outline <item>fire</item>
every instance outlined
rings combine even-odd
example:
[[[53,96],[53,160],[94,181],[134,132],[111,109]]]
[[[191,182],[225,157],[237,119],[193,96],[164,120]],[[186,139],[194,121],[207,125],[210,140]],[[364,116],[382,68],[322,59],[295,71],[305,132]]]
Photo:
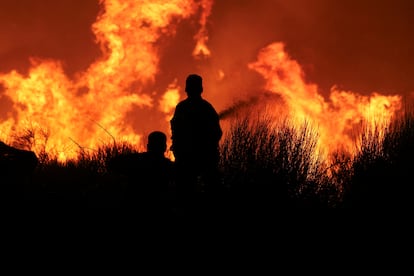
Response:
[[[352,136],[352,131],[363,123],[371,124],[371,126],[385,126],[401,107],[401,97],[397,95],[391,96],[384,96],[377,93],[373,93],[369,96],[363,96],[351,91],[341,91],[334,87],[332,89],[328,100],[325,100],[319,92],[317,85],[306,83],[304,79],[304,74],[300,65],[285,52],[283,43],[273,43],[262,49],[259,54],[257,61],[249,64],[249,67],[262,75],[266,81],[266,89],[282,96],[293,119],[299,124],[305,119],[310,121],[314,127],[318,129],[320,137],[319,146],[325,155],[332,153],[339,149],[353,153],[355,149],[355,142]]]
[[[196,45],[194,49],[192,54],[196,57],[199,56],[209,56],[212,54],[207,46],[208,37],[207,30],[207,20],[209,16],[211,13],[213,2],[209,0],[202,0],[201,2],[202,12],[199,23],[201,27],[199,31],[195,36],[196,41]]]
[[[144,90],[145,85],[154,81],[158,70],[159,58],[156,43],[161,36],[174,34],[175,22],[193,16],[199,3],[189,0],[164,1],[131,1],[101,1],[103,10],[92,27],[94,33],[102,51],[101,59],[90,65],[86,72],[79,72],[76,78],[70,79],[65,75],[62,66],[58,61],[40,60],[33,60],[31,69],[26,77],[14,71],[0,75],[0,82],[6,95],[13,103],[14,115],[0,123],[1,139],[7,141],[25,131],[28,125],[36,132],[48,133],[40,142],[36,136],[31,147],[36,152],[43,150],[56,155],[61,161],[77,157],[79,147],[83,149],[94,149],[106,142],[110,142],[114,138],[126,140],[134,144],[140,144],[143,134],[138,132],[125,122],[124,117],[133,107],[150,108],[156,104],[150,94]],[[171,113],[171,108],[178,102],[177,91],[170,91],[165,94],[159,106],[163,113]],[[198,48],[206,42],[205,31],[205,24],[208,13],[202,16],[202,29],[197,37],[202,42],[197,42]],[[208,7],[208,1],[203,1],[200,7]]]
[[[61,161],[76,158],[80,149],[95,149],[101,145],[116,140],[125,140],[139,145],[148,132],[143,126],[126,118],[133,116],[153,128],[168,132],[168,122],[183,92],[177,80],[178,76],[173,73],[170,79],[165,80],[165,86],[155,84],[165,72],[160,72],[163,42],[175,36],[180,22],[196,18],[198,31],[192,36],[194,47],[190,55],[197,63],[214,56],[214,49],[209,49],[208,20],[213,11],[213,0],[128,0],[100,0],[102,10],[91,27],[103,55],[85,70],[70,78],[66,75],[60,62],[55,60],[31,59],[31,69],[24,75],[16,71],[0,74],[0,99],[7,98],[12,104],[12,109],[0,123],[0,140],[13,144],[13,137],[20,137],[29,132],[30,148],[36,152],[45,151],[58,157]],[[324,98],[315,84],[305,82],[304,73],[299,63],[291,58],[280,41],[264,46],[258,53],[257,60],[245,65],[247,69],[260,74],[265,81],[265,92],[280,96],[284,102],[282,108],[279,100],[272,103],[275,107],[286,109],[298,124],[306,118],[318,129],[320,136],[320,147],[330,153],[341,147],[353,151],[352,131],[363,121],[377,121],[388,122],[401,106],[401,96],[385,96],[375,92],[367,97],[351,91],[343,91],[333,86],[328,97]],[[232,74],[221,67],[212,69],[218,73],[217,83],[224,82]],[[210,94],[212,105],[225,106],[229,104],[218,95]],[[201,66],[196,68],[202,75],[210,71]],[[207,78],[206,88],[214,86]],[[248,104],[242,98],[239,103]]]
[[[178,102],[180,98],[179,89],[180,88],[175,85],[177,84],[171,84],[165,93],[162,97],[159,103],[159,107],[160,111],[166,114],[170,114],[174,111],[175,107],[175,106]],[[168,117],[165,118],[168,120]]]

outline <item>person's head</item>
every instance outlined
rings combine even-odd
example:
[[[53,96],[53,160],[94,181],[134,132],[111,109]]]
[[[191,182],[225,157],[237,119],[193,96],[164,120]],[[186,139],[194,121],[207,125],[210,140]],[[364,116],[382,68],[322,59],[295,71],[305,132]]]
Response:
[[[148,152],[152,152],[158,154],[164,154],[167,148],[167,138],[166,136],[163,132],[159,131],[153,131],[148,135],[147,150]]]
[[[187,76],[185,90],[189,97],[196,96],[200,96],[203,91],[202,77],[196,74],[191,74]]]

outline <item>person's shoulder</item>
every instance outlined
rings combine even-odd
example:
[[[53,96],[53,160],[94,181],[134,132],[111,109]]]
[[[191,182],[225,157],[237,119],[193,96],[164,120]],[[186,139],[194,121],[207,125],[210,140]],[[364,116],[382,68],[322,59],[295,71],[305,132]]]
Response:
[[[208,100],[204,99],[202,99],[202,103],[204,108],[207,110],[209,110],[214,113],[217,113],[214,107]]]
[[[137,153],[133,152],[135,153],[126,153],[115,156],[112,159],[111,157],[111,161],[118,162],[130,162],[135,160],[139,157],[141,153]]]
[[[204,105],[206,106],[213,107],[213,106],[208,100],[204,98],[200,98],[199,102]]]
[[[181,101],[175,106],[175,113],[180,112],[183,110],[184,110],[188,109],[189,103],[188,99],[185,99]]]
[[[189,98],[186,98],[178,102],[179,103],[175,106],[179,107],[182,106],[189,104],[190,100]]]

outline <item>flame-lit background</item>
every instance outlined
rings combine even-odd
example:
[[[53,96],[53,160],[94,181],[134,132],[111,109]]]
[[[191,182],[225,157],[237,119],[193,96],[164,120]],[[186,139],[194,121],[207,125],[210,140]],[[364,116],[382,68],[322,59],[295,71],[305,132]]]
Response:
[[[170,134],[169,120],[178,101],[184,98],[183,84],[188,73],[198,73],[204,77],[204,97],[211,102],[226,122],[238,107],[266,102],[277,115],[282,110],[299,119],[308,118],[319,130],[322,144],[329,151],[339,146],[351,147],[350,133],[362,120],[380,117],[387,120],[404,104],[405,99],[411,99],[414,91],[414,39],[412,33],[414,25],[414,2],[407,0],[362,1],[346,0],[258,0],[170,0],[100,0],[18,0],[14,1],[0,1],[0,140],[13,144],[17,138],[29,134],[33,151],[45,150],[63,160],[76,157],[79,147],[93,149],[112,140],[125,140],[141,146],[149,131],[160,130]]]

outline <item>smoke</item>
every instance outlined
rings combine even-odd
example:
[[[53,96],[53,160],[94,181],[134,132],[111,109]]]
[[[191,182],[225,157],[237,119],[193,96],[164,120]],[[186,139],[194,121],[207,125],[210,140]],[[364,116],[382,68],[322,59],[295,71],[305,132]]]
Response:
[[[219,116],[220,120],[224,120],[232,118],[236,118],[244,114],[248,114],[254,111],[258,111],[259,107],[265,107],[269,105],[278,106],[283,106],[283,102],[281,97],[277,94],[268,92],[264,92],[259,94],[258,92],[256,96],[252,96],[247,99],[238,99],[231,105],[225,109],[219,112]]]

